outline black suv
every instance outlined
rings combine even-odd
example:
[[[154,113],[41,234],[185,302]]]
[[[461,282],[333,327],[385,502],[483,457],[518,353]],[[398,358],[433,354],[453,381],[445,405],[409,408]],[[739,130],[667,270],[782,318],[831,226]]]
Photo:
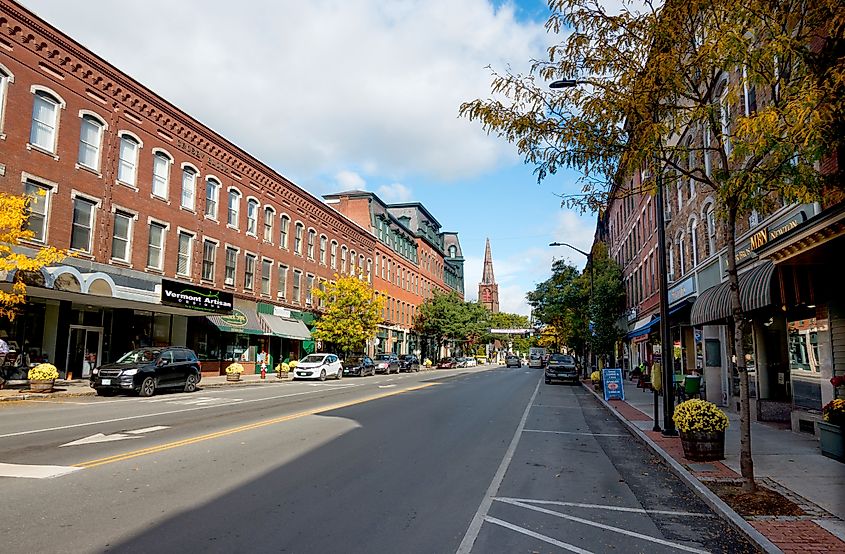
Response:
[[[102,396],[114,394],[118,392],[133,392],[143,397],[152,396],[158,388],[179,388],[187,392],[194,392],[201,378],[201,365],[195,353],[190,349],[178,347],[150,347],[133,350],[121,357],[117,362],[103,365],[93,370],[90,377],[90,386],[96,390],[97,394]]]
[[[545,372],[545,383],[548,384],[553,380],[569,381],[574,384],[578,384],[578,373],[575,361],[573,357],[568,355],[555,353],[551,354]]]
[[[420,369],[420,364],[419,360],[417,356],[412,354],[407,354],[400,357],[399,367],[400,371],[412,372],[418,372]]]
[[[351,355],[343,360],[342,365],[343,368],[342,372],[344,376],[358,376],[375,375],[376,371],[374,362],[370,357],[359,355]]]

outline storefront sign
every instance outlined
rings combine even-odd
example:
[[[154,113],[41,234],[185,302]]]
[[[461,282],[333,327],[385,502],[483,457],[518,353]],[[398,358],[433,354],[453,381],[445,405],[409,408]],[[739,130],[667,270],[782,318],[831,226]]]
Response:
[[[740,263],[746,260],[757,250],[761,249],[769,242],[794,229],[806,221],[807,217],[805,212],[801,210],[758,231],[736,248],[736,262]]]
[[[622,370],[619,368],[608,368],[602,370],[602,380],[604,391],[604,397],[605,401],[613,399],[624,400],[624,392],[622,374]]]
[[[201,311],[228,314],[233,310],[233,293],[218,291],[197,285],[181,283],[162,278],[161,289],[161,304],[183,307]]]
[[[234,309],[231,314],[222,316],[220,318],[224,323],[232,327],[244,327],[247,325],[248,321],[247,317],[244,313],[237,309]]]
[[[670,289],[668,295],[670,304],[674,303],[695,293],[696,291],[694,276],[691,276]]]

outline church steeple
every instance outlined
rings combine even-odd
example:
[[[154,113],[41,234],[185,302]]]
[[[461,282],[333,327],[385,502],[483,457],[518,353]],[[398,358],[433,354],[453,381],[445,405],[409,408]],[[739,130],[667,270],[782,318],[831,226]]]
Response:
[[[495,282],[489,237],[486,242],[482,279],[479,285],[478,300],[483,306],[493,313],[499,313],[499,307],[498,286]]]

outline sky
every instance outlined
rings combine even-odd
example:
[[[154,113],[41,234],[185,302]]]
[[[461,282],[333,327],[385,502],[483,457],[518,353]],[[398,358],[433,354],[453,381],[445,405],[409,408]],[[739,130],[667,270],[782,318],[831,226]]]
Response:
[[[570,249],[548,247],[551,241],[567,242],[588,251],[595,231],[595,216],[562,209],[559,195],[575,192],[577,175],[563,170],[538,184],[532,166],[523,165],[514,145],[485,133],[479,124],[457,116],[461,102],[490,97],[491,69],[527,73],[533,59],[545,59],[545,47],[560,40],[543,29],[549,13],[545,0],[243,0],[147,0],[143,2],[22,0],[26,7],[120,69],[316,196],[351,189],[371,190],[387,202],[422,202],[447,231],[458,232],[465,260],[465,299],[477,300],[486,238],[490,239],[501,311],[529,315],[525,294],[549,277],[552,260],[564,258],[583,268],[584,257]]]

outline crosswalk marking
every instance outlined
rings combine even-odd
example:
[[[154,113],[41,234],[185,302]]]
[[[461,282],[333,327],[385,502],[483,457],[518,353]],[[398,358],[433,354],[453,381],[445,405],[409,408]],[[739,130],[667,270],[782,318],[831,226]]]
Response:
[[[0,477],[9,477],[39,479],[52,478],[72,473],[81,469],[76,467],[45,465],[11,464],[0,462]]]

